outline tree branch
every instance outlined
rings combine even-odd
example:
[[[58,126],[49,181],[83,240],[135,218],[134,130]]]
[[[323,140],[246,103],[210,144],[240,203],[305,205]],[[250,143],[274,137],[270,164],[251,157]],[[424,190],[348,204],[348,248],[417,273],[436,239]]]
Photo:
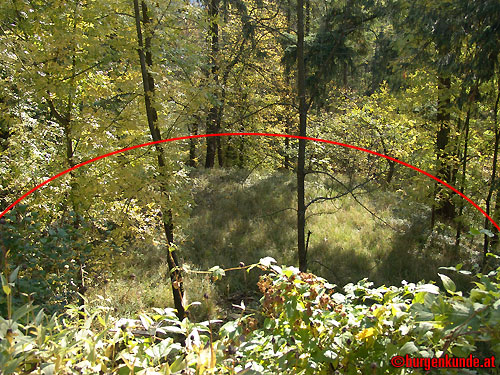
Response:
[[[353,187],[349,187],[335,177],[330,173],[325,171],[320,171],[310,170],[305,172],[308,174],[316,173],[320,174],[324,174],[328,176],[343,187],[347,191],[344,193],[342,193],[335,197],[320,197],[314,199],[306,205],[306,209],[313,203],[319,200],[334,200],[346,195],[350,194],[357,203],[364,209],[374,217],[392,229],[397,232],[402,232],[391,225],[379,216],[372,211],[362,203],[354,193],[355,190],[365,185],[380,174],[375,175],[371,178]]]

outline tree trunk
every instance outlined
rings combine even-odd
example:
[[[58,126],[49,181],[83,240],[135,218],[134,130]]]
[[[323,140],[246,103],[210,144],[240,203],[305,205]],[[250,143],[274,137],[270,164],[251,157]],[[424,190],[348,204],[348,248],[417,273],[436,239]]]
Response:
[[[239,137],[238,157],[237,165],[240,169],[244,168],[245,162],[245,137]],[[242,127],[242,131],[244,131],[243,125]]]
[[[305,178],[305,159],[306,139],[299,139],[298,161],[297,172],[297,195],[298,199],[297,220],[297,232],[299,269],[303,272],[307,272],[307,256],[305,244],[305,186],[304,182]],[[304,40],[304,16],[303,12],[304,8],[303,0],[297,0],[297,81],[299,104],[299,135],[304,137],[306,136],[307,122],[306,91],[305,82]]]
[[[189,150],[189,159],[188,164],[189,166],[194,168],[197,166],[196,149],[196,143],[197,145],[196,139],[192,138],[190,139]],[[190,133],[190,135],[198,135],[198,123],[199,119],[196,115],[195,120],[191,126]]]
[[[66,101],[64,110],[60,112],[56,109],[55,105],[50,96],[50,92],[48,92],[48,102],[51,114],[63,130],[65,146],[65,157],[68,168],[72,168],[77,164],[74,159],[73,139],[71,126],[75,92],[76,90],[75,80],[76,68],[76,55],[75,46],[72,44],[71,51],[72,60],[71,73],[71,78],[69,84],[68,96]],[[75,230],[79,228],[81,224],[79,215],[80,209],[76,195],[78,186],[76,180],[75,171],[69,171],[69,186],[68,201],[74,216],[72,225]],[[83,306],[85,302],[82,296],[85,291],[84,280],[83,275],[85,267],[85,259],[83,259],[82,254],[78,253],[76,257],[76,261],[78,269],[76,276],[75,283],[77,287],[77,291],[81,296],[77,297],[79,306]],[[76,32],[77,22],[78,4],[76,4],[74,9],[73,18],[73,31]],[[76,235],[72,235],[70,240],[77,241]]]
[[[210,0],[208,6],[208,12],[210,20],[210,26],[209,30],[210,38],[211,51],[210,51],[211,71],[212,78],[215,84],[216,89],[217,91],[219,69],[217,60],[217,56],[219,51],[219,31],[217,18],[219,14],[219,0]],[[217,102],[217,95],[216,92],[213,93],[215,101],[209,111],[207,118],[207,134],[217,133],[219,124],[219,108]],[[215,164],[215,158],[218,146],[217,137],[206,137],[206,144],[207,148],[206,153],[205,168],[213,168]]]
[[[498,81],[497,97],[495,102],[493,115],[494,117],[494,129],[495,135],[494,150],[492,168],[491,179],[488,194],[486,200],[486,213],[490,216],[490,208],[492,196],[494,191],[497,180],[497,164],[498,154],[500,139],[500,133],[498,123],[498,107],[500,99],[500,77]],[[483,270],[485,269],[487,262],[486,256],[488,252],[489,248],[489,238],[485,233],[484,237],[483,250],[483,257],[482,266]],[[484,224],[484,228],[489,231],[490,225],[489,220],[485,216]],[[497,196],[498,198],[498,191]]]
[[[453,184],[454,177],[456,168],[452,164],[453,162],[451,157],[449,137],[450,131],[450,108],[451,104],[450,93],[451,81],[449,77],[444,78],[441,75],[438,79],[438,107],[437,120],[439,127],[436,138],[436,152],[438,168],[437,173],[437,177],[450,184]],[[443,185],[437,184],[435,191],[435,203],[433,208],[435,217],[440,220],[449,221],[455,219],[455,205],[451,198],[450,192]]]
[[[138,49],[144,92],[145,105],[148,124],[153,141],[158,141],[162,139],[160,131],[157,125],[157,113],[152,102],[154,99],[154,78],[147,69],[152,67],[151,44],[151,36],[147,34],[143,42],[140,11],[138,0],[134,0],[134,11],[138,43]],[[172,287],[174,301],[174,305],[177,311],[177,315],[181,321],[186,316],[183,301],[184,292],[182,275],[180,271],[179,264],[175,251],[172,251],[172,246],[174,242],[173,231],[174,227],[171,209],[162,207],[162,219],[165,233],[169,246],[167,260]],[[156,147],[158,158],[159,172],[162,180],[161,189],[162,195],[168,198],[168,194],[164,185],[165,177],[165,158],[163,148],[159,143]],[[146,2],[141,1],[142,13],[142,22],[146,27],[150,22]]]
[[[224,154],[221,139],[221,137],[217,137],[217,153],[218,163],[220,167],[223,167],[224,165]],[[220,129],[220,123],[218,126],[218,129]]]
[[[305,36],[308,36],[310,32],[310,0],[305,0]]]
[[[462,160],[462,174],[460,188],[460,192],[464,194],[465,187],[466,175],[468,152],[468,147],[470,124],[470,119],[471,109],[469,105],[465,121],[465,126],[464,124],[465,129],[464,150]],[[460,244],[462,228],[462,223],[460,220],[457,225],[457,228],[455,244],[455,249],[458,251]],[[460,219],[463,214],[464,203],[461,199],[459,209],[459,213],[458,215]]]
[[[285,169],[289,169],[290,165],[290,158],[289,154],[290,150],[290,139],[285,137],[284,142],[285,147],[284,166]],[[291,0],[287,0],[286,23],[286,32],[290,34],[291,26]],[[285,132],[287,135],[291,134],[291,120],[290,111],[286,111],[285,118]],[[284,72],[285,76],[285,81],[287,89],[290,87],[290,72],[288,67],[286,67]]]

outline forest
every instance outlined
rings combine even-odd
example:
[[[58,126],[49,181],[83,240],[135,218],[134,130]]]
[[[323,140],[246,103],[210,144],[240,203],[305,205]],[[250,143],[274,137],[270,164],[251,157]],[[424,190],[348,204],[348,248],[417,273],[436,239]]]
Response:
[[[0,9],[0,374],[137,374],[264,374],[500,374],[500,156],[500,1],[491,0],[1,0]]]

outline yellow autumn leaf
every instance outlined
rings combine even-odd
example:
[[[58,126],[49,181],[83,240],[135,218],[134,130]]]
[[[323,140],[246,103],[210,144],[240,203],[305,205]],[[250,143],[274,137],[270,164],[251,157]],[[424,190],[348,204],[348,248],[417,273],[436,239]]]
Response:
[[[376,330],[372,327],[365,329],[358,334],[356,336],[357,339],[363,339],[374,335],[375,331]]]
[[[385,306],[381,306],[377,308],[376,308],[374,312],[373,311],[373,315],[377,318],[381,318],[379,317],[382,316],[386,310],[386,308]]]

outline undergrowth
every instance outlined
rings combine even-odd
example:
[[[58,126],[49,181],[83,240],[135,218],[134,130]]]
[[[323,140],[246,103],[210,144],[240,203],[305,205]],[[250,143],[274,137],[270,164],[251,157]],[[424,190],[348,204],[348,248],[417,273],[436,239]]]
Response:
[[[274,259],[267,257],[246,269],[260,268],[264,273],[259,279],[258,286],[262,296],[258,307],[250,310],[241,302],[239,318],[226,321],[214,320],[197,323],[187,318],[180,321],[172,308],[155,308],[149,313],[141,313],[133,320],[118,320],[108,307],[68,306],[63,314],[50,316],[30,304],[9,308],[7,316],[0,318],[0,366],[3,374],[135,374],[139,375],[182,374],[270,374],[332,374],[336,375],[379,374],[417,374],[437,371],[441,374],[495,374],[495,360],[500,354],[500,267],[486,275],[475,275],[475,287],[467,294],[460,292],[450,277],[440,273],[440,288],[432,283],[406,283],[401,287],[376,287],[365,279],[339,288],[314,274],[300,272],[295,267],[277,266]],[[432,359],[453,357],[466,358],[471,355],[476,356],[486,368],[433,368]],[[2,274],[2,290],[9,301],[16,281],[14,273],[7,279]],[[408,357],[428,359],[417,368],[404,366]],[[444,270],[466,273],[460,266]],[[221,275],[220,269],[213,269],[214,275]]]
[[[310,271],[341,286],[368,276],[377,285],[400,285],[402,281],[417,282],[422,279],[435,280],[439,267],[462,263],[468,269],[473,269],[478,256],[474,251],[479,248],[479,238],[465,235],[458,251],[454,246],[455,233],[441,225],[430,230],[430,212],[425,206],[406,200],[400,193],[387,190],[373,183],[364,190],[355,191],[356,200],[349,194],[335,200],[312,204],[308,210],[306,233],[310,232],[308,255]],[[253,264],[263,257],[270,256],[286,264],[296,264],[296,217],[295,174],[286,170],[271,172],[215,169],[209,173],[198,172],[192,178],[193,207],[189,218],[184,224],[176,238],[182,239],[178,246],[178,252],[183,264],[192,271],[208,269],[215,265],[228,268],[244,264]],[[129,248],[128,255],[123,258],[106,284],[100,283],[85,294],[93,301],[97,295],[105,295],[110,306],[123,316],[130,316],[139,311],[148,311],[152,306],[161,307],[173,306],[164,249],[154,245]],[[255,296],[259,273],[232,272],[215,285],[205,275],[187,271],[185,275],[185,285],[188,301],[203,300],[204,295],[210,296],[208,305],[196,312],[206,319],[208,312],[228,307],[236,298]],[[343,192],[342,188],[317,177],[309,177],[307,183],[308,199],[328,194],[332,196]],[[460,274],[456,281],[460,288],[467,288],[471,280]]]

